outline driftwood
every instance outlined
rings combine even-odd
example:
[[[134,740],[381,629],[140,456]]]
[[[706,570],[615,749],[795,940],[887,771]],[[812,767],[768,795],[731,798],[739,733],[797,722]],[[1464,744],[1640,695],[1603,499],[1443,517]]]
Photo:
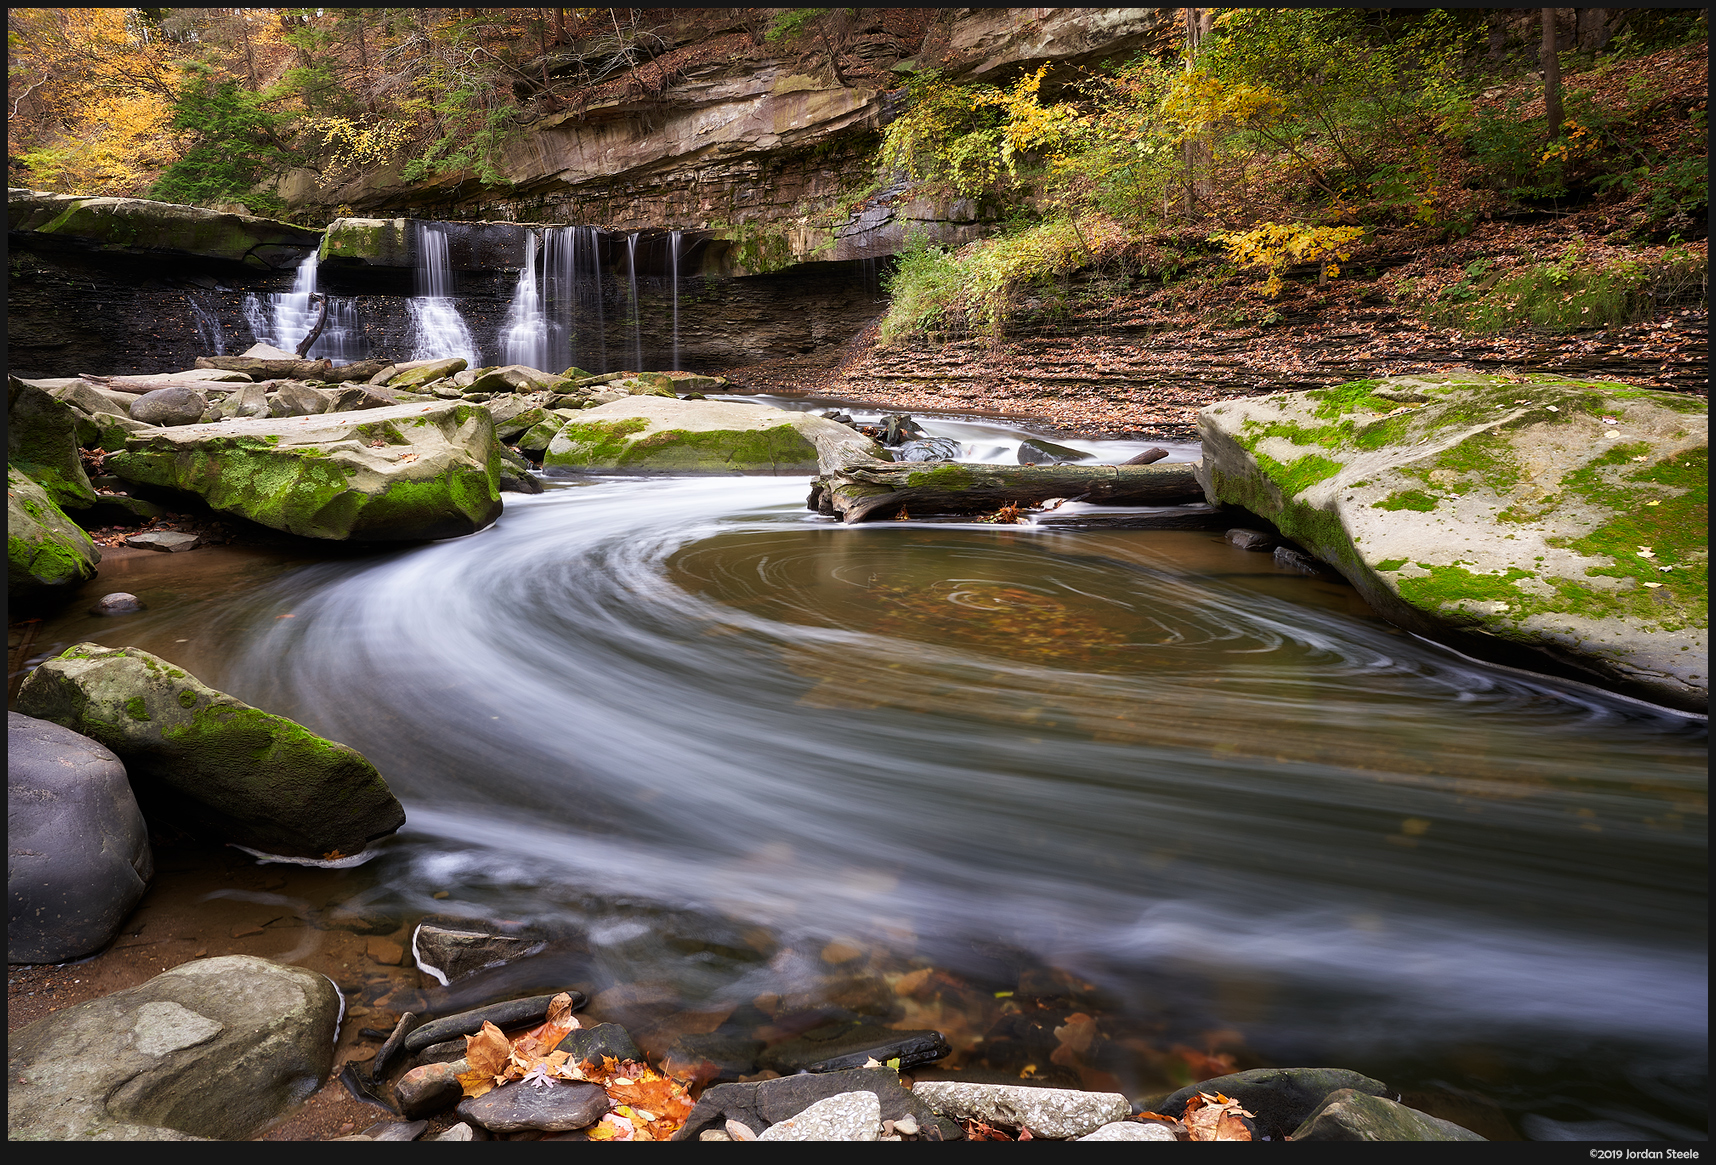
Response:
[[[295,354],[301,360],[305,358],[307,353],[325,328],[328,317],[328,301],[326,296],[320,293],[311,293],[311,300],[319,309],[317,322],[296,347]]]
[[[820,443],[822,474],[813,480],[807,508],[842,517],[843,522],[894,519],[903,511],[909,516],[988,513],[1010,503],[1028,507],[1056,497],[1119,505],[1168,505],[1204,499],[1191,464],[1117,466],[1080,464],[1018,466],[945,462],[894,463],[879,460],[848,444],[832,445]]]
[[[79,372],[78,378],[104,389],[140,395],[163,388],[186,387],[201,392],[213,390],[237,390],[249,387],[252,381],[205,380],[166,374],[142,376],[104,376]]]
[[[239,356],[218,356],[214,357],[197,357],[195,367],[240,371],[255,375],[259,374],[270,377],[323,381],[334,379],[332,362],[328,360],[269,359]]]

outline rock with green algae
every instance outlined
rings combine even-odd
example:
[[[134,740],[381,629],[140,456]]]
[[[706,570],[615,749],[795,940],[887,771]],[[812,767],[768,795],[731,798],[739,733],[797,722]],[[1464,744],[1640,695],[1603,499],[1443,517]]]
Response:
[[[847,426],[807,413],[745,403],[680,400],[674,397],[632,396],[582,411],[562,425],[544,453],[544,469],[569,471],[773,475],[811,475],[818,469],[818,442],[850,445],[875,454],[879,448]]]
[[[81,417],[75,409],[40,386],[9,376],[8,443],[8,466],[16,466],[50,494],[60,508],[81,508],[95,503],[95,494],[81,462],[79,424]]]
[[[27,602],[75,587],[96,575],[101,554],[87,534],[66,516],[42,487],[14,466],[8,469],[8,598],[14,602]]]
[[[1377,611],[1403,627],[1481,658],[1568,675],[1673,708],[1703,710],[1707,702],[1707,415],[1703,400],[1616,383],[1454,372],[1355,382],[1329,389],[1214,403],[1199,414],[1204,456],[1198,475],[1210,502],[1244,506],[1340,571]]]
[[[332,860],[361,853],[370,842],[395,832],[405,821],[403,810],[374,766],[352,748],[325,739],[286,718],[261,711],[207,685],[164,659],[132,647],[114,649],[85,641],[37,667],[21,686],[15,707],[21,713],[61,725],[99,742],[123,760],[148,817],[173,812],[226,841],[274,855]]]
[[[449,358],[430,361],[402,371],[389,379],[386,386],[396,391],[419,391],[428,385],[466,369],[467,363],[463,358]],[[463,390],[449,384],[455,396]]]
[[[322,231],[264,218],[138,198],[68,196],[9,189],[9,231],[47,237],[100,251],[140,255],[183,254],[223,260],[262,270],[292,269],[322,243]]]
[[[1387,1098],[1351,1089],[1343,1089],[1330,1094],[1290,1136],[1294,1141],[1486,1141],[1483,1137],[1454,1123],[1417,1110]]]
[[[196,493],[212,508],[301,536],[338,540],[401,541],[461,536],[488,527],[501,513],[499,448],[490,414],[480,406],[458,403],[403,405],[300,417],[240,420],[156,430],[131,437],[124,452],[107,458],[106,467],[123,480]]]

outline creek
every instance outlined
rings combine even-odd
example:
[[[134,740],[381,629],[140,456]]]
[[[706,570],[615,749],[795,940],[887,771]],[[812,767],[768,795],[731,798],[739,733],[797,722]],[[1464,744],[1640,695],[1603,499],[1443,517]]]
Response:
[[[87,639],[155,651],[221,689],[360,749],[407,807],[408,823],[362,871],[366,911],[527,920],[584,936],[599,981],[654,985],[693,1009],[721,1009],[765,995],[836,999],[842,972],[816,956],[834,938],[899,971],[929,964],[965,979],[990,1013],[1031,967],[1059,977],[1108,1037],[1084,1058],[1134,1096],[1175,1086],[1166,1050],[1177,1045],[1257,1064],[1350,1066],[1401,1088],[1453,1086],[1493,1097],[1528,1138],[1703,1138],[1707,1096],[1705,724],[1638,703],[1469,661],[1392,628],[1345,586],[1289,572],[1210,533],[898,521],[846,527],[805,510],[803,478],[560,478],[538,497],[510,494],[496,526],[460,540],[310,560],[287,551],[233,548],[128,560],[86,591],[133,590],[150,608],[118,622],[71,613],[42,627],[41,650]],[[994,422],[929,419],[926,429],[993,459],[1026,434]],[[986,1018],[932,1015],[975,1064]],[[1072,442],[1118,460],[1142,445]]]

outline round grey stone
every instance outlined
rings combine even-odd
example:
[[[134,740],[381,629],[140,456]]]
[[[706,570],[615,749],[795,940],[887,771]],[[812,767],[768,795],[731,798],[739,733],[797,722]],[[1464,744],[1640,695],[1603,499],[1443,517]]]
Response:
[[[114,616],[135,613],[146,609],[146,605],[135,595],[124,592],[115,592],[101,597],[89,610],[90,615],[103,616]]]
[[[199,423],[209,406],[208,400],[201,394],[192,389],[184,387],[169,387],[142,394],[131,406],[130,414],[133,419],[156,426],[177,426]]]

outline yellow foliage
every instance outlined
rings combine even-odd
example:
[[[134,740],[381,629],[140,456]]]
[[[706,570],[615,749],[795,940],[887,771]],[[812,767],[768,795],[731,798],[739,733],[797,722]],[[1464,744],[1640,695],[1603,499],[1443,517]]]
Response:
[[[412,139],[412,126],[394,121],[366,122],[344,117],[320,117],[307,119],[300,124],[309,133],[319,138],[324,147],[334,147],[333,160],[337,165],[380,163]]]
[[[1321,261],[1323,277],[1336,277],[1341,270],[1335,260],[1344,261],[1350,258],[1350,246],[1365,233],[1361,227],[1312,227],[1304,225],[1265,222],[1247,232],[1229,232],[1211,236],[1211,241],[1223,243],[1227,248],[1230,259],[1241,266],[1263,268],[1270,273],[1264,288],[1265,294],[1272,298],[1282,290],[1282,274],[1290,264]]]
[[[1171,84],[1163,103],[1163,116],[1175,129],[1173,139],[1176,143],[1206,135],[1222,124],[1253,126],[1271,123],[1283,115],[1285,106],[1281,99],[1266,86],[1227,82],[1202,71],[1180,74]]]

